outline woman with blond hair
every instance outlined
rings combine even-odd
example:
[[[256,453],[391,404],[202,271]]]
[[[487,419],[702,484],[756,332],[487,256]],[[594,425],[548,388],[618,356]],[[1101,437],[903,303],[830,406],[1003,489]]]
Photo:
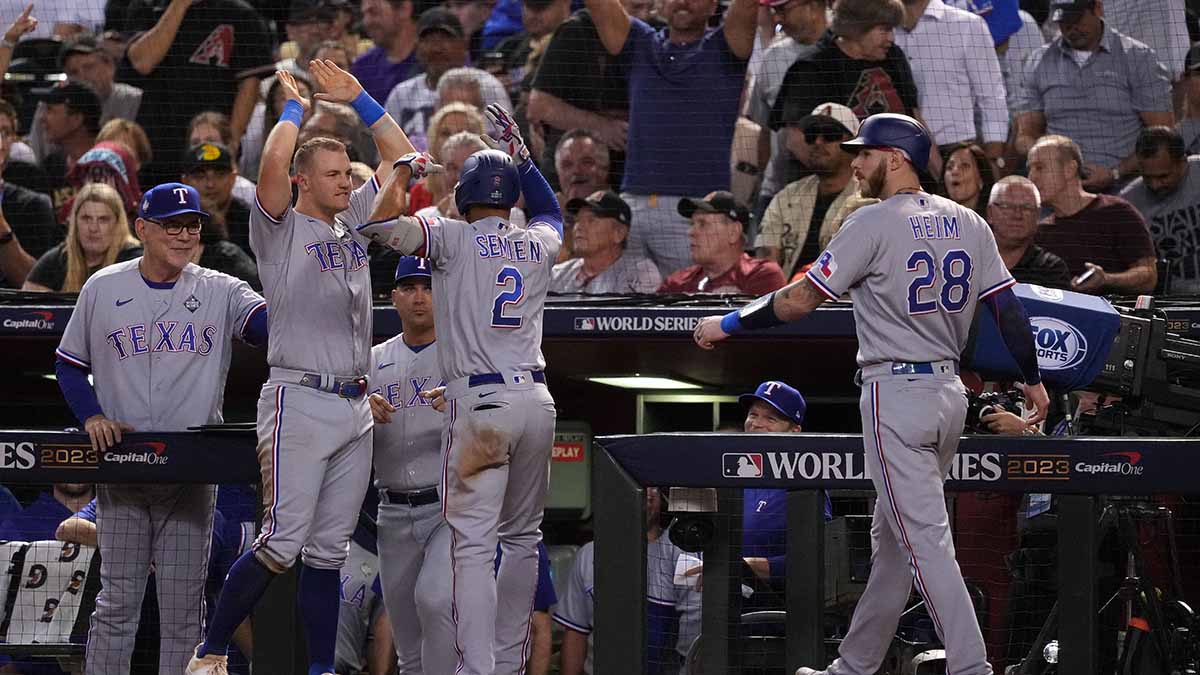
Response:
[[[484,117],[474,105],[461,102],[452,102],[443,106],[431,116],[426,130],[429,152],[437,162],[441,163],[440,150],[446,139],[459,132],[468,131],[478,135],[483,133],[486,127]],[[421,209],[438,204],[454,187],[453,183],[447,184],[443,176],[433,175],[423,179],[414,185],[408,196],[407,215],[412,215]]]
[[[76,193],[67,226],[67,234],[64,241],[48,251],[37,261],[23,285],[22,290],[50,292],[78,292],[91,275],[104,267],[140,256],[142,251],[141,244],[132,233],[126,213],[124,200],[114,187],[101,183],[88,183]]]

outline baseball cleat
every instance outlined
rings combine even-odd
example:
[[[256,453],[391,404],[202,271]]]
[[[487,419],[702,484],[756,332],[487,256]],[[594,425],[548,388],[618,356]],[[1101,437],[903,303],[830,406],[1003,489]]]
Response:
[[[199,648],[198,645],[185,670],[185,675],[228,675],[227,656],[223,655],[209,654],[202,657],[195,655]]]

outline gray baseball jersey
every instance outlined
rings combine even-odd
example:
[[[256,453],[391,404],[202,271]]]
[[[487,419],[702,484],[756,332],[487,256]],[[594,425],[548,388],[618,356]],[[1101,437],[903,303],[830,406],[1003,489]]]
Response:
[[[440,352],[443,375],[448,381],[479,373],[493,373],[517,370],[535,371],[544,369],[545,362],[541,352],[541,337],[544,302],[553,265],[562,241],[552,226],[535,221],[527,228],[514,227],[500,217],[489,217],[471,223],[445,218],[417,218],[425,232],[425,256],[433,261],[433,285],[435,316],[439,339],[445,348]]]
[[[396,408],[390,424],[376,424],[374,431],[374,462],[376,487],[402,491],[411,491],[434,486],[439,483],[442,463],[440,439],[445,422],[444,416],[433,409],[431,402],[421,397],[419,392],[443,385],[436,342],[415,349],[405,344],[400,334],[372,348],[370,373],[372,392],[380,395]]]
[[[231,358],[231,336],[242,335],[252,314],[265,308],[264,300],[242,280],[189,263],[173,284],[151,284],[140,275],[139,258],[102,269],[85,282],[57,352],[61,359],[92,371],[96,396],[106,417],[131,424],[137,431],[181,431],[190,426],[220,422],[225,380]],[[103,675],[129,672],[140,606],[151,561],[158,561],[160,582],[173,591],[159,595],[161,620],[164,630],[160,654],[160,672],[183,672],[201,634],[204,611],[204,592],[215,495],[212,485],[166,485],[142,487],[107,485],[98,490],[97,527],[101,554],[101,590],[90,625],[86,674]],[[121,450],[109,450],[106,455],[121,456]],[[125,461],[140,461],[132,451]]]
[[[139,258],[107,267],[93,275],[82,288],[56,353],[63,360],[92,371],[96,396],[107,418],[128,423],[139,431],[181,431],[200,424],[220,423],[225,382],[231,356],[231,337],[241,335],[253,313],[266,308],[265,301],[242,280],[188,263],[178,280],[166,288],[154,288],[140,275]]]
[[[353,673],[366,672],[368,668],[368,645],[372,634],[376,617],[384,608],[383,598],[377,593],[376,586],[379,575],[379,559],[376,553],[366,548],[356,540],[352,539],[347,558],[339,574],[339,589],[340,599],[335,659],[336,672]]]
[[[346,377],[366,375],[372,341],[371,288],[367,250],[369,240],[355,231],[355,225],[367,222],[378,187],[374,177],[352,193],[349,208],[338,215],[332,226],[314,217],[299,213],[289,206],[280,219],[274,219],[257,204],[250,217],[250,245],[256,256],[259,274],[269,306],[270,333],[276,337],[269,342],[267,360],[269,366]],[[330,310],[336,307],[346,307],[348,312]]]
[[[855,211],[806,274],[815,287],[834,300],[848,290],[851,296],[859,346],[857,361],[860,366],[888,361],[911,362],[957,361],[965,345],[978,301],[1015,283],[1000,257],[990,228],[978,214],[948,199],[923,193],[904,193]]]
[[[826,671],[831,675],[872,672],[880,667],[914,582],[948,655],[946,672],[991,675],[985,645],[955,556],[942,487],[956,451],[966,412],[965,390],[957,375],[957,365],[979,300],[1013,285],[987,224],[975,213],[947,199],[922,193],[902,193],[854,212],[808,272],[808,280],[833,299],[850,290],[859,340],[860,409],[867,467],[878,496],[872,526],[872,571],[836,660]]]

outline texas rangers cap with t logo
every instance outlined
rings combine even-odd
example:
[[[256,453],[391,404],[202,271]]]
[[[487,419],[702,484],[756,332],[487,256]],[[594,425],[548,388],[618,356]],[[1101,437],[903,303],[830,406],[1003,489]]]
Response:
[[[415,277],[427,279],[431,279],[431,267],[430,262],[427,258],[412,256],[402,256],[397,265],[394,279],[396,283],[408,278]]]
[[[201,209],[199,193],[193,187],[180,183],[171,182],[158,185],[147,191],[143,196],[139,205],[138,216],[143,219],[160,220],[184,214],[194,213],[206,218],[210,215]]]
[[[739,402],[744,406],[748,407],[756,400],[762,401],[773,407],[789,420],[798,425],[803,423],[806,411],[806,402],[802,395],[794,388],[780,381],[766,381],[759,385],[754,393],[749,393],[739,396]]]

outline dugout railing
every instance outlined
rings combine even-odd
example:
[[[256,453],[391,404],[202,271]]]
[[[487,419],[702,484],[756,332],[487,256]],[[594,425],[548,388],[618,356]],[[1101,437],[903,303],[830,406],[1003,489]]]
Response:
[[[645,487],[715,488],[718,492],[712,544],[703,551],[702,622],[698,657],[705,673],[737,672],[741,638],[737,619],[741,598],[739,537],[733,536],[742,517],[741,491],[747,487],[789,489],[787,509],[786,673],[800,666],[827,666],[824,627],[825,526],[819,489],[871,489],[870,479],[863,471],[862,436],[814,434],[654,434],[598,437],[592,477],[595,538],[594,672],[633,675],[647,672]],[[964,436],[945,491],[1032,492],[1057,494],[1059,616],[1058,631],[1060,675],[1094,675],[1098,669],[1097,592],[1098,499],[1104,496],[1192,495],[1200,491],[1194,468],[1200,441],[1170,438],[1074,438]],[[758,455],[749,465],[762,467],[760,477],[732,477],[726,467],[729,456]]]

